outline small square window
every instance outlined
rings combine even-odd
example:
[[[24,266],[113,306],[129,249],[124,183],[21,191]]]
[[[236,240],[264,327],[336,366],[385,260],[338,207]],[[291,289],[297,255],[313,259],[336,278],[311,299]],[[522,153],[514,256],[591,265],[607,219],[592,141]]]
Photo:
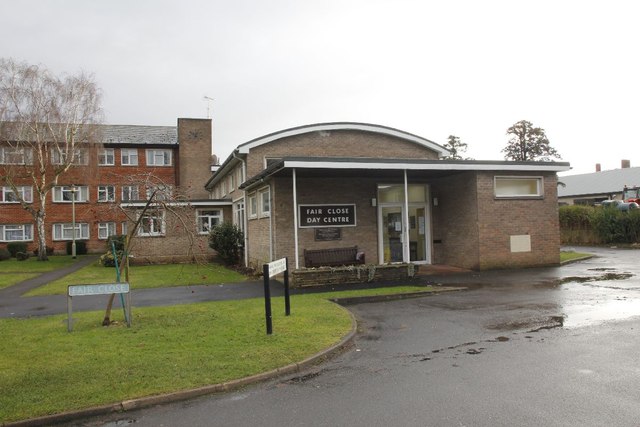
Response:
[[[113,166],[115,163],[115,150],[112,148],[106,148],[99,151],[98,156],[98,165],[103,166]]]
[[[260,212],[260,216],[262,217],[266,217],[270,216],[270,192],[268,188],[266,190],[262,190],[259,192]]]
[[[97,195],[97,201],[100,202],[111,202],[115,201],[115,187],[113,186],[98,186]]]
[[[172,166],[172,151],[167,149],[146,149],[146,158],[147,166]]]
[[[248,205],[249,203],[249,218],[257,218],[257,196],[254,192],[253,194],[250,194],[248,198],[249,200]]]
[[[121,165],[124,166],[137,166],[138,164],[138,154],[137,149],[123,149],[125,148],[121,149]]]

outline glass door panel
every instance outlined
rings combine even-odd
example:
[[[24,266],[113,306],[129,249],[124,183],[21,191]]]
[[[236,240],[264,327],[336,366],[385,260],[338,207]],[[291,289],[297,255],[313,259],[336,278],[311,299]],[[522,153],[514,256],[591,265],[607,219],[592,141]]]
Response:
[[[389,207],[381,207],[382,223],[382,231],[383,255],[384,263],[395,262],[403,262],[403,247],[402,206],[391,206]]]

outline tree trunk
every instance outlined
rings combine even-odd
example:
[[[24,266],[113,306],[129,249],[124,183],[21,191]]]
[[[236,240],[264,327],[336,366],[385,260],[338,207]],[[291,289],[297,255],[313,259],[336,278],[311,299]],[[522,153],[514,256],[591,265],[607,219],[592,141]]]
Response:
[[[48,261],[47,249],[46,244],[45,219],[46,214],[44,210],[44,202],[40,205],[42,206],[41,210],[37,212],[36,217],[36,223],[38,238],[38,261]]]
[[[114,303],[115,294],[111,294],[108,303],[106,310],[104,320],[103,318],[102,326],[108,326],[112,323],[111,322],[110,318],[112,309],[113,301]]]

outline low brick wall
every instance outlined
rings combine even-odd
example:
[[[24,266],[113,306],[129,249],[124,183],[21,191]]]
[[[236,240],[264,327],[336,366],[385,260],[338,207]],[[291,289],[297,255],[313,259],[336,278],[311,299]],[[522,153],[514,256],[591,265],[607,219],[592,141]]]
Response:
[[[414,264],[395,264],[391,265],[365,265],[336,267],[306,268],[295,270],[291,273],[292,286],[300,288],[302,287],[335,285],[365,283],[368,282],[406,280],[414,277],[417,270]]]

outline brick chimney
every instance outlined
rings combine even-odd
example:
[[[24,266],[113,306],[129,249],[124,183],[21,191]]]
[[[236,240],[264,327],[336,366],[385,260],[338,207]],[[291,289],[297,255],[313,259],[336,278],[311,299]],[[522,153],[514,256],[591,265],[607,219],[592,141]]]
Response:
[[[631,167],[630,162],[630,160],[626,160],[625,159],[621,160],[621,168],[626,169],[624,168],[629,168]]]
[[[601,172],[601,165],[600,163],[596,163],[595,167],[595,171],[597,172]]]

